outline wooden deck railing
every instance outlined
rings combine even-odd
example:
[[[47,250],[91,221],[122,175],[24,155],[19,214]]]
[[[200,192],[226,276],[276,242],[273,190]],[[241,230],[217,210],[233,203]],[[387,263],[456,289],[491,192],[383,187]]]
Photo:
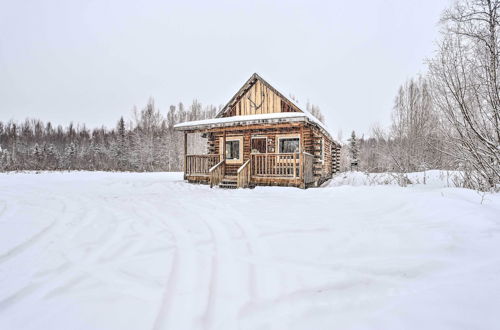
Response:
[[[237,174],[237,187],[240,188],[245,188],[249,187],[250,183],[251,175],[250,168],[251,170],[251,160],[249,159],[238,169]]]
[[[220,161],[220,155],[216,154],[209,155],[186,155],[186,165],[185,174],[190,175],[208,174],[210,169]]]
[[[300,177],[300,153],[268,153],[266,154],[251,154],[251,176],[268,177]]]
[[[210,183],[210,185],[211,189],[214,185],[218,185],[221,182],[224,177],[225,173],[225,160],[221,160],[221,161],[209,169]]]
[[[313,182],[314,182],[313,166],[314,160],[314,156],[306,152],[303,152],[303,157],[304,157],[303,161],[304,171],[304,183],[307,184]]]
[[[300,153],[274,153],[250,154],[250,158],[240,166],[237,172],[237,187],[249,187],[253,178],[286,178],[295,180],[300,179],[301,185],[305,185],[314,182],[314,156],[306,152]],[[186,175],[201,175],[208,176],[211,187],[217,185],[223,180],[226,173],[226,165],[225,160],[220,160],[221,156],[217,154],[213,155],[190,155],[186,156]]]

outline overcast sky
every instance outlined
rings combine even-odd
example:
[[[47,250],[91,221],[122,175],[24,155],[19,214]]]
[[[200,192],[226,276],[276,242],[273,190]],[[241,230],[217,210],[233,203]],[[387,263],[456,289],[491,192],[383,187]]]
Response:
[[[89,126],[114,126],[121,114],[130,119],[132,106],[143,107],[151,95],[164,114],[169,106],[181,101],[189,105],[195,97],[204,104],[224,105],[254,71],[287,95],[294,94],[303,105],[307,100],[320,106],[327,119],[327,125],[336,133],[341,128],[345,138],[352,129],[366,134],[373,123],[388,124],[394,97],[398,87],[406,79],[425,71],[425,58],[432,56],[439,29],[437,22],[442,11],[451,0],[281,1],[53,1],[22,1],[0,0],[0,120],[38,118],[58,124],[85,123]]]

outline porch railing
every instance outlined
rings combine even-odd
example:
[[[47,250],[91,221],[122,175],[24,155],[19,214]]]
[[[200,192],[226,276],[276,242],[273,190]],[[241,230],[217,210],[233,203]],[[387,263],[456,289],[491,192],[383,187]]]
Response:
[[[225,173],[225,160],[221,160],[221,161],[209,169],[210,182],[210,186],[211,188],[216,185],[217,185],[223,180]]]
[[[245,188],[249,187],[251,179],[251,160],[249,159],[238,169],[237,174],[237,187],[240,188]]]
[[[300,153],[273,153],[251,154],[249,159],[241,165],[237,172],[237,187],[247,187],[251,185],[252,178],[285,178],[297,180],[298,178],[305,185],[314,182],[314,156],[306,152]],[[209,155],[190,155],[186,156],[186,175],[203,175],[209,177],[210,186],[218,185],[224,178],[226,167],[225,161],[221,160],[221,156],[217,154]]]
[[[251,175],[261,177],[300,177],[300,153],[267,153],[265,154],[251,154]]]
[[[186,155],[186,164],[185,175],[191,175],[208,174],[210,169],[220,161],[220,155],[216,154],[212,154],[208,155]]]

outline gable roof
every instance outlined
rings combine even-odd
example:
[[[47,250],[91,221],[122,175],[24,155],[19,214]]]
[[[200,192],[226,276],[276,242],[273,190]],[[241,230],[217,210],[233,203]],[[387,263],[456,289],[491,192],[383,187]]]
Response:
[[[321,122],[318,118],[308,111],[300,107],[295,101],[291,100],[256,73],[254,73],[237,92],[223,108],[217,113],[215,118],[220,118],[227,112],[231,109],[234,104],[236,104],[255,83],[258,80],[283,100],[291,105],[296,110],[305,114],[311,122],[315,123],[320,129],[324,131],[325,134],[329,136],[332,141],[334,141],[333,135],[329,130],[325,124]]]
[[[214,119],[201,120],[181,123],[174,126],[176,129],[183,130],[202,128],[207,126],[218,127],[230,125],[247,124],[261,122],[287,122],[300,120],[309,122],[317,126],[323,134],[329,137],[332,142],[336,143],[331,133],[325,124],[324,124],[310,112],[302,108],[295,102],[289,99],[271,85],[255,72],[236,93],[229,101],[216,115]],[[237,103],[258,80],[298,112],[281,112],[266,114],[222,117],[223,115],[231,109],[233,105]]]
[[[287,102],[293,107],[300,112],[307,112],[302,109],[294,102],[290,100],[271,85],[259,75],[256,73],[254,73],[230,100],[216,115],[216,118],[220,118],[224,114],[231,109],[231,108],[240,98],[244,96],[247,91],[258,81],[259,81],[272,91],[278,96],[282,99]]]

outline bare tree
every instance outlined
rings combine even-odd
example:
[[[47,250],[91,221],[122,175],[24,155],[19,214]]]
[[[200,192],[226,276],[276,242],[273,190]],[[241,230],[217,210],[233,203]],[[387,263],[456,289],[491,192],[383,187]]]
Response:
[[[437,126],[438,120],[432,105],[428,83],[424,78],[420,77],[416,79],[411,79],[401,86],[395,99],[395,103],[392,115],[392,123],[389,137],[392,143],[388,143],[388,150],[396,168],[401,172],[409,172],[425,170],[440,166],[435,162],[440,158],[436,156],[437,152],[434,147],[438,140],[437,133]]]
[[[458,167],[464,171],[464,186],[482,190],[500,189],[500,114],[499,49],[498,30],[500,26],[499,17],[500,0],[467,0],[458,2],[443,14],[441,22],[443,26],[443,39],[439,46],[437,56],[430,61],[430,74],[432,81],[434,100],[447,124],[442,126],[442,131],[446,136],[446,152],[454,158]]]

